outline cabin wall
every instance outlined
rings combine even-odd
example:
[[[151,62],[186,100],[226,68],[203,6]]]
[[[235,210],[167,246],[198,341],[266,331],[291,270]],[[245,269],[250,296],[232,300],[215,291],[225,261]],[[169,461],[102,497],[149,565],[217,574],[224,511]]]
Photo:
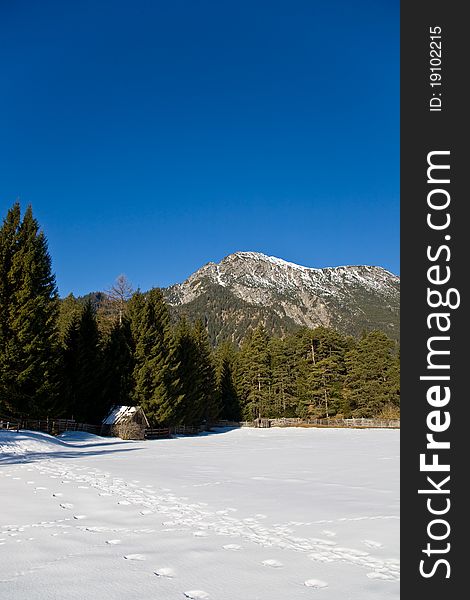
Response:
[[[120,438],[126,440],[141,440],[145,439],[145,426],[132,419],[130,419],[111,426],[111,431],[112,435]]]

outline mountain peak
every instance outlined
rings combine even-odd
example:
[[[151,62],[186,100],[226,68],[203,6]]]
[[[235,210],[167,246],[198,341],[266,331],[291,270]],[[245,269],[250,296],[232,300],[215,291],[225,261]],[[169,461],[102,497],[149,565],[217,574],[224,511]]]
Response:
[[[280,267],[300,269],[301,270],[309,268],[275,257],[267,255],[259,252],[249,251],[238,251],[224,258],[221,262],[238,258],[255,261],[261,261],[273,264]]]
[[[249,251],[237,251],[223,258],[218,264],[229,262],[238,258],[248,260],[269,263],[278,267],[295,269],[302,271],[312,271],[317,273],[329,270],[334,271],[351,270],[349,271],[360,270],[372,270],[383,271],[393,277],[399,278],[389,271],[380,266],[362,265],[351,265],[331,266],[319,268],[320,267],[309,267],[290,262],[278,257],[267,255],[261,252]],[[213,265],[218,263],[207,263]]]
[[[383,268],[365,265],[318,268],[306,267],[258,252],[248,251],[239,251],[225,257],[218,263],[210,262],[191,275],[185,282],[172,286],[165,291],[167,301],[179,312],[191,313],[202,312],[206,320],[212,318],[220,324],[228,319],[228,314],[239,323],[246,321],[246,314],[254,315],[250,321],[274,322],[281,333],[299,326],[315,327],[320,325],[335,327],[348,333],[360,333],[365,329],[381,329],[398,338],[399,290],[399,278]]]

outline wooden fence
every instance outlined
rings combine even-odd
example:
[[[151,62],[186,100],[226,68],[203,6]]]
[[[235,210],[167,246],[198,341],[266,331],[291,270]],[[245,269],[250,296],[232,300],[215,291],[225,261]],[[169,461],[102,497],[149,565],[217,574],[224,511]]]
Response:
[[[3,418],[5,419],[0,419],[0,429],[13,430],[18,430],[20,427],[20,422],[16,420],[8,418]]]
[[[342,418],[307,419],[295,418],[286,418],[270,419],[264,418],[260,420],[236,422],[232,421],[222,421],[212,424],[211,427],[260,427],[264,428],[273,427],[302,427],[379,428],[396,429],[400,428],[400,419]],[[100,426],[76,422],[70,419],[26,419],[0,418],[0,429],[18,430],[23,429],[46,432],[51,435],[58,435],[66,431],[81,431],[100,435]],[[177,435],[196,435],[209,429],[208,425],[190,426],[181,425],[169,428],[146,428],[145,433],[145,439],[160,439],[171,438],[172,434]]]
[[[170,428],[147,428],[145,431],[145,439],[163,439],[170,438],[171,436],[171,432]]]
[[[193,426],[183,425],[179,425],[171,428],[170,430],[171,434],[180,435],[197,435],[202,432],[206,431],[207,429],[206,425]]]
[[[400,420],[398,419],[359,418],[350,418],[342,419],[328,418],[326,419],[310,419],[306,420],[306,424],[323,427],[338,427],[361,428],[400,428]]]
[[[82,423],[78,423],[70,419],[20,419],[16,420],[0,420],[0,428],[11,429],[17,430],[22,429],[35,431],[39,431],[53,435],[58,435],[66,431],[83,431],[95,434],[99,433],[99,426]]]
[[[383,419],[361,418],[335,418],[313,419],[289,418],[279,418],[277,419],[263,419],[262,427],[298,427],[307,426],[319,427],[364,428],[400,428],[400,419]],[[254,421],[246,421],[238,423],[240,427],[260,427],[256,420]],[[269,426],[264,423],[265,421],[269,421]]]

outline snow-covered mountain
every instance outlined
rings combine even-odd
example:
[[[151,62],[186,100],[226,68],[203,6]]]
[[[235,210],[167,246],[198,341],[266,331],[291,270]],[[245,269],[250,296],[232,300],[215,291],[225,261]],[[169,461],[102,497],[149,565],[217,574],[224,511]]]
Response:
[[[321,269],[305,267],[256,252],[237,252],[226,257],[219,263],[208,263],[193,274],[183,283],[171,286],[164,291],[167,301],[178,314],[186,313],[189,318],[204,318],[214,341],[225,338],[240,339],[248,327],[256,326],[260,321],[275,333],[291,331],[300,326],[315,327],[321,325],[333,327],[348,333],[357,334],[364,330],[380,329],[397,339],[399,327],[399,277],[380,267],[368,266],[352,266],[330,267]]]

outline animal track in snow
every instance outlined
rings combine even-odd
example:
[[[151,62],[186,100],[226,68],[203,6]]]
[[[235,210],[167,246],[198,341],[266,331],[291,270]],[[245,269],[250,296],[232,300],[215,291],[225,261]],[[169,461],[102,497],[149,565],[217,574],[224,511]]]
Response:
[[[71,510],[74,506],[73,504],[69,503],[62,503],[61,502],[60,507],[64,509]]]
[[[398,519],[397,516],[382,515],[358,517],[354,516],[337,519],[325,519],[311,522],[295,521],[284,523],[270,524],[262,513],[235,518],[236,509],[230,506],[217,511],[204,502],[193,503],[176,495],[168,488],[148,488],[137,480],[127,482],[121,478],[114,478],[108,473],[97,470],[87,471],[77,469],[64,464],[54,462],[41,465],[40,470],[43,474],[76,483],[95,489],[98,495],[113,497],[115,503],[121,502],[136,506],[141,515],[150,515],[151,525],[155,525],[155,518],[177,530],[202,538],[212,534],[232,537],[264,547],[306,553],[311,560],[321,563],[336,563],[341,562],[365,570],[364,574],[373,572],[381,574],[377,579],[399,580],[399,564],[392,559],[378,559],[358,549],[339,547],[333,540],[335,532],[328,529],[321,531],[325,539],[295,535],[294,529],[306,525],[326,524],[381,519]],[[372,543],[369,548],[382,548],[382,543],[363,539],[362,544]],[[105,528],[100,531],[131,532],[122,528]]]
[[[324,588],[328,587],[328,583],[324,581],[317,579],[309,579],[304,582],[305,587],[318,588]]]
[[[124,559],[128,560],[141,561],[145,561],[146,559],[146,557],[144,555],[140,554],[127,554],[129,555],[124,555]]]
[[[332,531],[328,530],[323,530],[321,533],[329,537],[335,537],[336,535],[336,533]]]
[[[262,563],[265,566],[273,568],[278,568],[283,567],[283,563],[275,559],[269,559],[262,561]]]
[[[192,590],[190,591],[184,592],[184,596],[192,600],[204,600],[209,598],[209,594],[207,592],[200,590]]]
[[[370,548],[382,548],[383,546],[384,545],[380,542],[375,541],[371,540],[363,540],[363,543]]]
[[[117,545],[121,543],[121,540],[117,539],[106,540],[106,544],[113,545]]]
[[[384,573],[378,571],[374,571],[376,572],[367,573],[367,577],[371,579],[388,580],[393,580],[393,577],[390,576]]]
[[[161,568],[160,568],[155,571],[155,575],[159,577],[172,578],[176,577],[175,576],[175,570],[169,567],[163,567]]]

